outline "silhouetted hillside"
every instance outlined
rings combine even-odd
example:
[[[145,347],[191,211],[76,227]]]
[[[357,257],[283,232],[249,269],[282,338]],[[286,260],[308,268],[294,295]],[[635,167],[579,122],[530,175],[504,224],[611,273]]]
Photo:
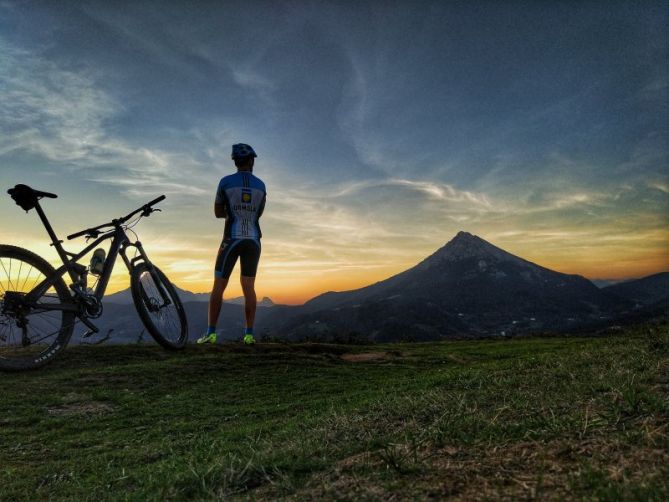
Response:
[[[507,335],[537,331],[567,331],[572,328],[602,324],[633,310],[632,302],[601,290],[584,277],[556,272],[513,255],[470,233],[460,231],[451,241],[416,266],[388,279],[357,290],[319,295],[301,307],[278,310],[267,315],[276,327],[275,332],[293,338],[359,335],[382,341],[405,339],[428,340],[451,336],[477,336],[495,334]],[[290,319],[281,324],[282,317]]]
[[[603,288],[605,291],[642,305],[651,305],[669,298],[669,272],[663,272],[638,279],[627,281]]]

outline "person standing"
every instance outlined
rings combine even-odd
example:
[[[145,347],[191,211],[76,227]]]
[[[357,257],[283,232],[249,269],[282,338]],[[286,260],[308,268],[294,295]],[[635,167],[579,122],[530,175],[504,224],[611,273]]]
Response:
[[[261,233],[259,222],[265,208],[266,190],[264,182],[252,174],[257,155],[250,145],[239,143],[232,146],[232,158],[237,169],[236,173],[224,177],[220,180],[216,194],[214,210],[216,218],[225,218],[224,236],[216,259],[213,288],[211,292],[208,311],[208,331],[197,340],[198,344],[217,342],[216,328],[222,304],[223,294],[228,284],[229,278],[238,258],[241,263],[241,284],[245,301],[245,329],[243,341],[247,344],[255,343],[253,329],[256,307],[255,279],[261,251]]]

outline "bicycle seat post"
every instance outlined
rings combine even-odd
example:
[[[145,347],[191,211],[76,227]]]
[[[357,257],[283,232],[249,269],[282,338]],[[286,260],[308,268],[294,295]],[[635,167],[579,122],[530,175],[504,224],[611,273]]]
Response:
[[[36,201],[35,205],[35,209],[52,241],[52,244],[55,248],[61,258],[63,262],[67,262],[68,258],[64,250],[61,245],[62,241],[59,240],[38,201]]]

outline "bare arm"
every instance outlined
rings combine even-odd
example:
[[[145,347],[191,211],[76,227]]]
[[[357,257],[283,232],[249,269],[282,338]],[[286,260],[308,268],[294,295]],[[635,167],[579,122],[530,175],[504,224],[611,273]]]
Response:
[[[227,212],[225,204],[221,204],[215,203],[214,206],[214,213],[217,219],[218,218],[227,218]]]

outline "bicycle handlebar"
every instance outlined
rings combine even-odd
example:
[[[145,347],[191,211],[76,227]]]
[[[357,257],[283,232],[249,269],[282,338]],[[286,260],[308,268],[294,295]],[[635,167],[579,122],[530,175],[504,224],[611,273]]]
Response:
[[[110,222],[94,227],[89,228],[84,230],[67,236],[68,241],[69,240],[98,231],[99,229],[112,226],[116,227],[121,225],[127,221],[139,212],[146,212],[154,205],[160,202],[166,198],[165,194],[145,204],[139,208],[125,216],[119,219],[115,219]],[[142,215],[147,217],[150,212]]]
[[[102,228],[111,224],[104,224],[106,225],[102,225],[84,230],[74,234],[68,235],[67,238],[69,240],[91,233],[93,233]]]
[[[112,220],[111,224],[120,224],[124,223],[130,219],[136,214],[141,211],[145,211],[152,206],[165,199],[166,197],[165,195],[161,195],[161,196],[151,201],[122,218],[118,220]]]

